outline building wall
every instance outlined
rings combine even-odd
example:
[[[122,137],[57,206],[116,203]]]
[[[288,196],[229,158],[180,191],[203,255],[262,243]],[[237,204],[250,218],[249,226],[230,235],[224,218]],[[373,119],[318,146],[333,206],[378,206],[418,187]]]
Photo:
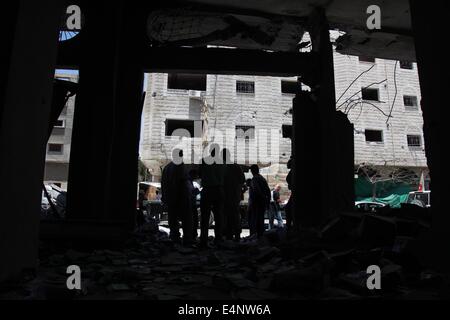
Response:
[[[292,125],[292,119],[288,112],[292,105],[293,94],[281,94],[281,78],[271,77],[216,75],[207,75],[207,87],[202,99],[189,97],[189,90],[167,89],[168,74],[149,74],[148,81],[148,86],[144,108],[141,147],[141,156],[144,162],[153,170],[152,174],[158,176],[158,162],[170,159],[172,149],[180,140],[176,137],[166,137],[166,119],[180,119],[203,120],[208,129],[208,141],[212,142],[212,137],[227,144],[233,156],[243,152],[241,148],[231,148],[235,141],[235,126],[254,126],[257,139],[251,139],[246,146],[247,154],[246,164],[257,163],[262,163],[266,165],[281,161],[285,163],[290,157],[290,139],[281,137],[282,124]],[[236,80],[255,81],[255,94],[236,93]],[[268,157],[262,157],[264,151],[256,149],[256,140],[261,139],[261,130],[267,134],[267,143],[263,144],[266,148]],[[258,161],[248,155],[249,148],[255,155],[258,150],[261,154]],[[277,136],[276,143],[271,143],[271,130],[276,130]],[[208,106],[208,116],[201,112],[202,107],[205,102]],[[188,139],[189,143],[197,143],[201,146],[201,138]],[[221,140],[218,130],[224,136]],[[277,157],[270,157],[273,153]],[[297,79],[288,79],[294,81]],[[274,148],[272,153],[272,144]]]

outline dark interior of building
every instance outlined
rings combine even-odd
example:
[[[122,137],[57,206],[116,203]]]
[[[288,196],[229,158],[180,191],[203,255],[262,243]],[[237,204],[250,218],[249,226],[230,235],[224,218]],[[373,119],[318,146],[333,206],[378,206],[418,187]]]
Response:
[[[71,299],[219,299],[320,299],[405,298],[448,298],[450,219],[445,193],[449,192],[446,117],[448,84],[445,16],[449,4],[433,5],[417,0],[380,1],[264,0],[255,1],[209,0],[135,2],[30,0],[11,2],[11,9],[0,18],[2,41],[0,79],[0,245],[0,298]],[[267,232],[259,245],[243,244],[201,251],[190,248],[176,248],[151,225],[134,233],[144,73],[163,72],[171,74],[170,85],[175,88],[184,80],[195,90],[205,86],[205,74],[283,76],[298,77],[298,83],[284,83],[283,90],[296,94],[292,107],[293,126],[283,128],[283,134],[292,138],[293,170],[292,187],[294,226],[290,232]],[[338,52],[376,58],[418,62],[427,159],[432,181],[432,209],[405,206],[386,215],[359,215],[354,212],[353,124],[336,107],[331,28],[345,32],[335,45]],[[39,215],[47,139],[68,97],[77,94],[70,160],[66,219],[40,222]],[[72,40],[58,41],[59,32],[67,30],[68,9],[71,4],[81,8],[81,24]],[[80,265],[87,279],[82,290],[66,290],[67,265]],[[372,264],[381,266],[382,290],[367,290],[365,269]],[[381,30],[367,30],[367,7],[378,4],[382,11]],[[55,69],[79,69],[79,83],[70,85],[54,79]],[[310,33],[312,50],[304,53],[293,33],[299,30]],[[361,93],[372,99],[376,92],[368,91]],[[299,174],[297,168],[314,167]],[[89,183],[95,177],[95,186]]]

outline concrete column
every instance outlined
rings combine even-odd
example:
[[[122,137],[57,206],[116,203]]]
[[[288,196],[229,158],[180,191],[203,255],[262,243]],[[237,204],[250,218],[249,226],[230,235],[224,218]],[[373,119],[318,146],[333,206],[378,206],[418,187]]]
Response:
[[[117,41],[117,18],[119,13],[113,5],[104,6],[101,2],[97,3],[91,3],[85,2],[81,8],[86,20],[80,35],[80,43],[79,88],[75,105],[68,183],[67,215],[68,219],[106,219],[108,215],[108,206],[106,194],[108,169],[111,155],[113,131],[115,119],[114,104],[115,76],[115,61]]]
[[[311,92],[303,92],[294,99],[293,116],[295,140],[295,162],[296,168],[294,178],[295,183],[294,192],[296,220],[300,222],[302,227],[317,227],[338,210],[335,202],[337,179],[336,151],[335,120],[335,96],[333,52],[329,34],[329,27],[323,11],[318,9],[311,17],[310,24],[310,32],[313,50],[319,57],[315,74],[305,76],[313,82]]]
[[[3,186],[0,195],[1,208],[0,213],[0,281],[18,276],[24,269],[35,268],[37,264],[39,220],[47,135],[51,104],[53,83],[54,67],[56,60],[59,25],[63,10],[59,1],[43,0],[44,1],[21,0],[18,7],[16,25],[11,28],[14,32],[11,45],[10,61],[7,73],[0,76],[6,77],[4,95],[1,112],[0,135],[0,180]]]
[[[296,225],[303,227],[312,227],[320,224],[321,211],[319,205],[322,199],[320,182],[321,176],[320,158],[321,154],[320,149],[320,116],[318,108],[316,104],[312,99],[310,92],[304,91],[297,94],[293,101],[293,155],[295,164],[293,174],[293,179],[294,213]]]
[[[410,0],[411,12],[422,98],[421,104],[424,120],[424,132],[426,153],[431,179],[431,205],[432,219],[431,232],[418,241],[417,251],[424,263],[447,272],[450,272],[450,254],[447,247],[450,242],[450,220],[448,198],[450,191],[450,171],[448,167],[450,160],[448,149],[448,143],[450,136],[448,129],[448,89],[450,85],[449,74],[447,42],[448,35],[447,16],[450,11],[450,6],[448,2],[443,2],[439,5],[431,5],[425,1]]]
[[[19,3],[18,1],[10,4],[9,13],[3,17],[0,21],[0,37],[2,40],[2,50],[0,50],[0,126],[3,112],[4,101],[10,66],[12,50],[18,14]]]
[[[134,225],[134,216],[136,211],[139,147],[141,117],[144,99],[143,90],[143,71],[142,66],[146,35],[146,12],[137,8],[126,8],[121,10],[123,17],[119,39],[117,68],[116,91],[115,99],[117,121],[114,130],[114,138],[110,168],[109,191],[109,203],[114,204],[110,210],[112,218],[124,218],[129,226]]]
[[[355,196],[354,162],[354,126],[343,112],[339,111],[335,111],[335,129],[334,136],[336,149],[335,150],[337,156],[335,157],[336,165],[336,185],[334,201],[334,208],[336,212],[350,212],[354,210]]]
[[[68,219],[81,219],[107,221],[117,221],[130,226],[135,218],[138,151],[143,79],[142,68],[141,47],[145,38],[141,36],[145,29],[138,27],[145,22],[145,18],[138,19],[122,6],[103,6],[90,3],[83,8],[85,14],[95,18],[88,19],[82,33],[82,55],[80,65],[80,87],[76,102],[69,174],[68,199]]]
[[[317,10],[312,20],[312,27],[310,31],[313,51],[319,53],[319,64],[318,68],[319,80],[318,87],[312,88],[313,94],[317,100],[317,104],[319,116],[319,126],[315,133],[320,138],[320,160],[317,164],[318,170],[318,177],[320,180],[320,187],[321,201],[317,204],[320,209],[321,218],[317,220],[322,222],[335,212],[335,205],[334,201],[337,189],[337,168],[336,161],[337,156],[336,151],[335,120],[336,100],[335,93],[333,51],[332,45],[330,39],[329,26],[325,16],[324,10]]]

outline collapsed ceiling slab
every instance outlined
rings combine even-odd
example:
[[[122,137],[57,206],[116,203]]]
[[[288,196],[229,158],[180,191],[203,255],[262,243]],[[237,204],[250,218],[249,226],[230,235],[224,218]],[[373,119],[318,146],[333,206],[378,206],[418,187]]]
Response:
[[[304,29],[298,21],[288,17],[281,19],[269,18],[258,16],[239,14],[203,11],[198,10],[187,7],[157,9],[150,13],[147,22],[147,33],[153,46],[181,46],[204,47],[208,45],[232,47],[243,49],[259,49],[286,52],[298,52],[298,46],[304,34]]]
[[[300,18],[308,18],[315,8],[320,7],[325,9],[331,26],[348,26],[359,29],[366,28],[367,15],[366,10],[371,5],[377,5],[381,7],[382,21],[382,28],[392,30],[397,30],[402,33],[407,32],[411,30],[411,23],[409,11],[409,0],[244,0],[190,0],[181,2],[183,3],[200,4],[218,8],[222,8],[227,11],[231,10],[257,14],[257,13]]]
[[[414,40],[412,37],[382,32],[369,33],[359,30],[352,30],[337,38],[335,43],[337,52],[350,55],[360,55],[370,57],[386,59],[392,59],[410,61],[416,61],[416,58],[414,46]]]
[[[200,5],[216,12],[231,12],[257,16],[272,16],[277,18],[296,19],[305,23],[315,8],[320,7],[324,8],[331,28],[344,31],[346,35],[338,41],[337,51],[344,54],[362,55],[387,59],[399,59],[411,61],[415,61],[414,42],[413,38],[409,4],[409,0],[274,0],[188,0],[181,3]],[[368,17],[367,8],[371,5],[378,5],[381,10],[381,30],[369,31],[366,25]]]
[[[336,50],[342,54],[359,55],[387,59],[415,61],[415,51],[408,0],[207,0],[166,1],[159,5],[145,6],[141,10],[148,11],[147,35],[156,47],[205,47],[210,44],[218,46],[233,47],[281,52],[300,52],[303,44],[299,42],[307,26],[309,19],[315,8],[320,7],[324,8],[331,28],[343,31],[342,36],[336,40]],[[77,66],[77,54],[80,40],[78,36],[60,44],[60,57],[59,65],[67,67]],[[374,32],[369,31],[366,26],[368,15],[366,11],[368,6],[373,4],[381,6],[381,30]]]

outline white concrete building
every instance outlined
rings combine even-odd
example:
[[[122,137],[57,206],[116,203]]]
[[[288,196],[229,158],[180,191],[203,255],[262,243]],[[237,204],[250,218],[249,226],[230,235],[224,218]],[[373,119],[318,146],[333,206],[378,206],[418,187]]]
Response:
[[[214,129],[220,130],[233,143],[238,129],[255,129],[256,137],[251,132],[247,140],[246,150],[251,149],[255,154],[268,146],[272,156],[268,158],[259,157],[257,162],[254,158],[247,159],[246,164],[257,163],[271,167],[271,173],[285,172],[285,164],[290,156],[291,148],[289,136],[292,120],[288,111],[292,106],[294,78],[285,78],[252,76],[164,74],[156,73],[148,75],[148,82],[142,122],[141,157],[156,180],[160,177],[161,168],[170,158],[172,149],[181,139],[171,136],[175,129],[184,128],[194,134],[193,125],[203,125],[207,128],[207,135],[201,130],[195,133],[196,138],[186,140],[190,147],[201,145],[203,132],[203,140],[212,141]],[[370,165],[389,170],[401,167],[409,168],[418,173],[422,170],[426,170],[426,161],[422,128],[423,121],[420,106],[420,90],[416,64],[404,62],[334,54],[337,109],[347,114],[355,129],[355,165]],[[264,130],[278,133],[279,151],[272,149],[273,142],[258,139]],[[235,158],[244,148],[231,148]]]

